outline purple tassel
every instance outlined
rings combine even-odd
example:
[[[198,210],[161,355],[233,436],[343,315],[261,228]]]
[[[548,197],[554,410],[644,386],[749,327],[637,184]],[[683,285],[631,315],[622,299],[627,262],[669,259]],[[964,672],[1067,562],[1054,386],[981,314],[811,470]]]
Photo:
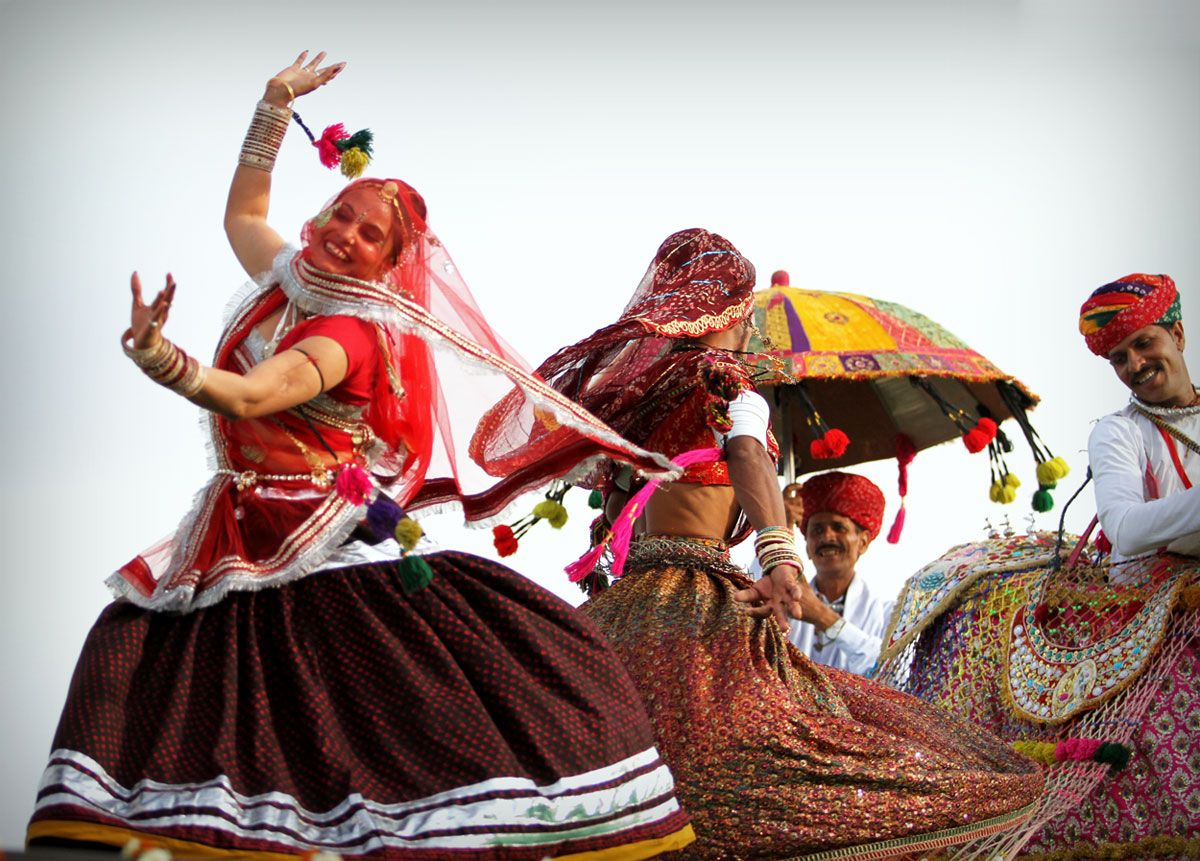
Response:
[[[379,542],[393,537],[396,526],[405,516],[405,511],[390,496],[380,491],[373,502],[369,505],[366,515],[366,525]]]

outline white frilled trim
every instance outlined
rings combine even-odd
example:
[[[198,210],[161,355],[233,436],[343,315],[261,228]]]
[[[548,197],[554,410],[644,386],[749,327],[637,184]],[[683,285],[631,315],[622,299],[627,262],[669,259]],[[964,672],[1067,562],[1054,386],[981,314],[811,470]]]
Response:
[[[497,777],[404,803],[385,804],[353,793],[328,811],[305,810],[289,793],[271,792],[250,796],[237,792],[225,775],[200,783],[173,785],[147,779],[129,787],[122,786],[93,759],[74,750],[55,749],[42,779],[36,810],[64,805],[104,815],[137,830],[201,827],[244,840],[262,840],[265,832],[274,836],[268,839],[294,846],[357,855],[390,850],[487,850],[495,847],[552,844],[613,834],[669,818],[678,811],[672,777],[653,747],[616,763],[541,786],[524,777]]]

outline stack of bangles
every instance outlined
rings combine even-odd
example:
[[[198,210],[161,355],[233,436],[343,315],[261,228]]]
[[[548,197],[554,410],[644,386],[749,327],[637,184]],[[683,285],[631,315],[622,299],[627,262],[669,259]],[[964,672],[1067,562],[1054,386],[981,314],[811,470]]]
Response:
[[[189,356],[170,341],[161,337],[157,343],[145,349],[135,349],[127,343],[131,333],[127,332],[123,345],[125,353],[151,379],[186,398],[194,397],[204,386],[207,369],[196,359]]]
[[[767,527],[757,530],[755,541],[755,553],[764,575],[780,564],[791,564],[801,568],[801,559],[795,547],[792,529],[787,527]]]
[[[270,173],[274,166],[276,158],[292,116],[292,110],[286,107],[282,107],[260,100],[256,107],[253,118],[244,140],[239,157],[239,164]]]

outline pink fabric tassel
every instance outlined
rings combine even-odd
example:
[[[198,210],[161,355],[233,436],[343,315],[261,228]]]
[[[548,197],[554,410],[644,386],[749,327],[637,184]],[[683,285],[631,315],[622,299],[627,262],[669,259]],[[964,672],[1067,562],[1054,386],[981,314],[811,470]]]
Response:
[[[633,527],[645,504],[661,483],[659,480],[650,480],[628,501],[618,516],[609,540],[613,555],[613,562],[610,573],[615,580],[622,574],[633,532]],[[606,546],[602,543],[565,568],[572,582],[578,582],[593,570]],[[723,457],[723,451],[717,448],[693,450],[679,454],[672,459],[672,463],[684,469],[692,465],[717,461]]]
[[[352,464],[345,464],[337,470],[335,481],[335,491],[338,496],[355,505],[360,505],[364,504],[373,487],[369,474],[362,467]]]
[[[608,544],[611,539],[611,535],[594,547],[586,554],[567,566],[565,570],[571,583],[578,583],[593,571]]]
[[[887,542],[895,545],[899,541],[905,521],[906,508],[902,503],[896,515],[893,523],[887,535]]]

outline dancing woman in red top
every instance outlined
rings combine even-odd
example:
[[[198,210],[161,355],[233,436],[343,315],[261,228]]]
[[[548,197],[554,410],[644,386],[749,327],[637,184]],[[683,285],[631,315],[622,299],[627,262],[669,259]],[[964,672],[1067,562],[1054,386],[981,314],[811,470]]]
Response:
[[[540,375],[637,444],[671,455],[708,450],[721,460],[696,465],[645,501],[622,577],[583,606],[623,660],[645,701],[664,757],[676,776],[678,792],[696,827],[697,841],[686,855],[706,859],[852,858],[911,857],[1014,827],[1030,816],[1044,784],[1036,765],[976,728],[924,702],[848,673],[816,666],[786,640],[787,617],[804,618],[817,599],[802,579],[775,474],[767,405],[755,391],[743,356],[750,337],[754,269],[728,240],[703,230],[686,230],[665,240],[620,320],[554,355],[539,368]],[[750,529],[756,529],[756,550],[766,576],[754,584],[729,559],[727,547]],[[607,490],[615,520],[626,496],[639,489],[626,470],[603,468],[589,479]]]
[[[135,835],[187,853],[276,856],[319,850],[351,856],[415,859],[643,858],[684,846],[692,835],[630,681],[593,626],[563,603],[502,565],[417,543],[419,527],[399,514],[455,502],[471,521],[499,516],[515,496],[596,458],[614,457],[650,473],[670,471],[666,459],[629,445],[579,407],[528,374],[519,358],[490,330],[427,221],[424,200],[400,180],[364,179],[351,184],[304,227],[302,249],[291,248],[266,224],[272,163],[291,116],[290,102],[336,77],[342,65],[321,66],[321,53],[307,63],[305,55],[271,79],[257,108],[230,191],[225,223],[235,254],[254,279],[235,303],[211,367],[205,367],[162,336],[175,289],[172,279],[147,305],[136,274],[126,352],[151,378],[208,410],[213,476],[176,532],[122,567],[109,581],[119,598],[102,613],[82,650],[28,831],[30,842],[121,845]],[[454,442],[471,434],[476,411],[515,384],[523,394],[514,420],[547,429],[535,469],[498,482],[488,477],[487,460],[509,454],[502,442],[472,461]]]

